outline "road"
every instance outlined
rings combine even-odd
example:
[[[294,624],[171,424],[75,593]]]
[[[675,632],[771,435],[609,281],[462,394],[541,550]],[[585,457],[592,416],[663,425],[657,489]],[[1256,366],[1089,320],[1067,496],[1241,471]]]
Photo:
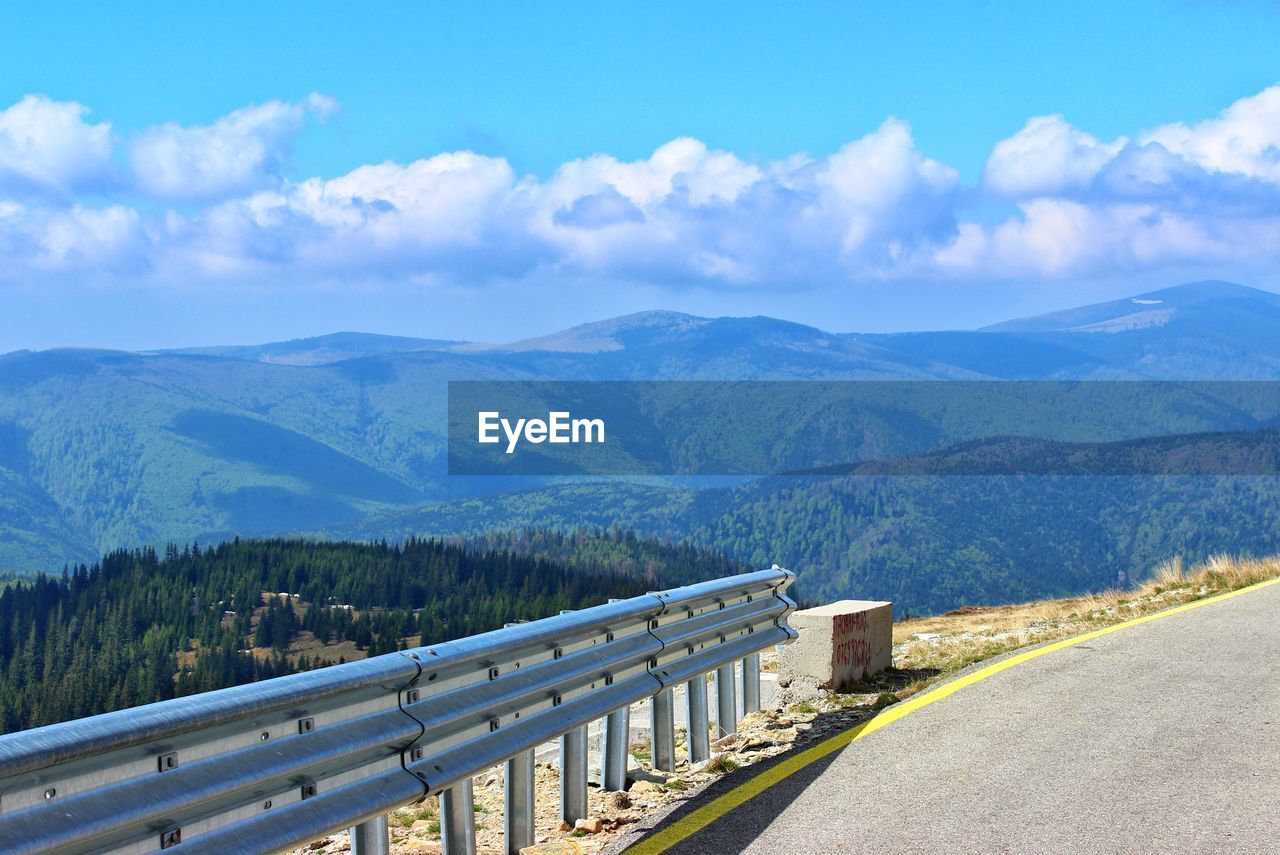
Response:
[[[1280,852],[1280,584],[1071,645],[1016,665],[918,709],[796,773],[666,850],[677,855],[742,852],[776,854],[861,852]],[[703,803],[726,791],[729,780],[709,791]],[[694,803],[669,819],[668,824],[700,806]]]

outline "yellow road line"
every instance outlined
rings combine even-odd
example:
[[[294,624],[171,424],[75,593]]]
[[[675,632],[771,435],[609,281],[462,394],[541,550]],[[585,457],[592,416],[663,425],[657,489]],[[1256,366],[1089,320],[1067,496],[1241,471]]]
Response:
[[[1280,583],[1278,578],[1182,605],[1059,641],[1014,655],[943,684],[889,707],[873,718],[786,759],[687,815],[666,828],[641,840],[626,850],[627,855],[656,855],[681,842],[725,814],[811,764],[884,727],[915,711],[1012,667],[1055,651],[1122,630]]]

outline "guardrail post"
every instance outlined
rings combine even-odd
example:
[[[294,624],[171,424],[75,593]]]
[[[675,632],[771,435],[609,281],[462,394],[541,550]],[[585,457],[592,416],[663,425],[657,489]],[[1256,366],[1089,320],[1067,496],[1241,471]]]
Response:
[[[743,711],[744,715],[759,711],[761,707],[760,676],[760,653],[753,653],[746,656],[742,661],[743,683]]]
[[[700,675],[686,682],[688,721],[687,741],[690,764],[708,760],[710,755],[709,740],[709,725],[707,684],[706,675]]]
[[[675,746],[674,694],[672,688],[666,688],[651,698],[650,705],[650,727],[652,760],[655,770],[674,772],[676,763]]]
[[[716,672],[717,700],[717,736],[721,738],[736,732],[737,726],[736,705],[737,707],[735,664],[733,661],[719,667]]]
[[[504,843],[508,855],[518,855],[520,849],[534,845],[535,753],[532,749],[515,756],[506,762],[504,773]]]
[[[602,766],[602,788],[606,791],[620,791],[626,789],[629,739],[629,706],[624,706],[608,714],[605,719],[603,739]]]
[[[439,797],[440,820],[442,840],[442,848],[444,855],[475,855],[476,849],[473,781],[469,778],[442,792]]]
[[[389,840],[388,819],[387,815],[382,815],[350,828],[350,850],[353,855],[389,855]]]
[[[588,765],[588,735],[586,725],[568,732],[560,737],[560,783],[561,819],[571,824],[588,816],[588,793],[587,789]]]

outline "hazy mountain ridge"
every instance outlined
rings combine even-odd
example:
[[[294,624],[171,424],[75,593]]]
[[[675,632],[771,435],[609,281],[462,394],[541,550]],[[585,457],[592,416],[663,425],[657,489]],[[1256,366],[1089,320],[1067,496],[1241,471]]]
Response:
[[[839,334],[772,318],[700,318],[673,312],[648,312],[603,321],[504,346],[349,333],[256,346],[145,353],[76,349],[10,353],[0,357],[0,502],[8,510],[0,522],[0,569],[55,569],[113,547],[275,531],[308,531],[393,516],[421,504],[528,487],[530,482],[446,480],[443,433],[446,383],[451,379],[935,379],[1157,377],[1280,378],[1280,295],[1222,283],[1194,283],[1105,304],[999,325],[984,331],[907,333],[889,335]],[[1166,321],[1108,332],[1082,331],[1162,307],[1175,311]]]
[[[1228,282],[1210,280],[1180,285],[1136,295],[1132,297],[1025,318],[1006,321],[985,327],[984,331],[1009,332],[1059,332],[1104,331],[1104,324],[1135,315],[1162,313],[1170,320],[1198,309],[1220,314],[1243,303],[1253,307],[1270,306],[1280,312],[1280,295]],[[1162,324],[1137,324],[1133,328]]]
[[[341,332],[325,335],[257,345],[198,347],[153,351],[157,354],[186,355],[236,359],[286,365],[319,365],[379,354],[447,350],[466,344],[465,342],[352,332]]]

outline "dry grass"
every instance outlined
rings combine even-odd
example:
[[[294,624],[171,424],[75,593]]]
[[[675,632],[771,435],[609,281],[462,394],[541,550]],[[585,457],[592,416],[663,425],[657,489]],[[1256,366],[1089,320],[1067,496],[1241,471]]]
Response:
[[[1148,581],[1132,591],[1109,590],[1071,598],[1038,601],[1012,606],[963,608],[939,616],[906,620],[894,625],[895,664],[904,668],[931,668],[947,673],[1020,647],[1055,640],[1280,576],[1280,555],[1256,560],[1219,555],[1187,570],[1179,557],[1158,566]]]
[[[726,774],[739,768],[739,762],[726,754],[716,754],[705,764],[704,771],[710,774],[721,775]]]

